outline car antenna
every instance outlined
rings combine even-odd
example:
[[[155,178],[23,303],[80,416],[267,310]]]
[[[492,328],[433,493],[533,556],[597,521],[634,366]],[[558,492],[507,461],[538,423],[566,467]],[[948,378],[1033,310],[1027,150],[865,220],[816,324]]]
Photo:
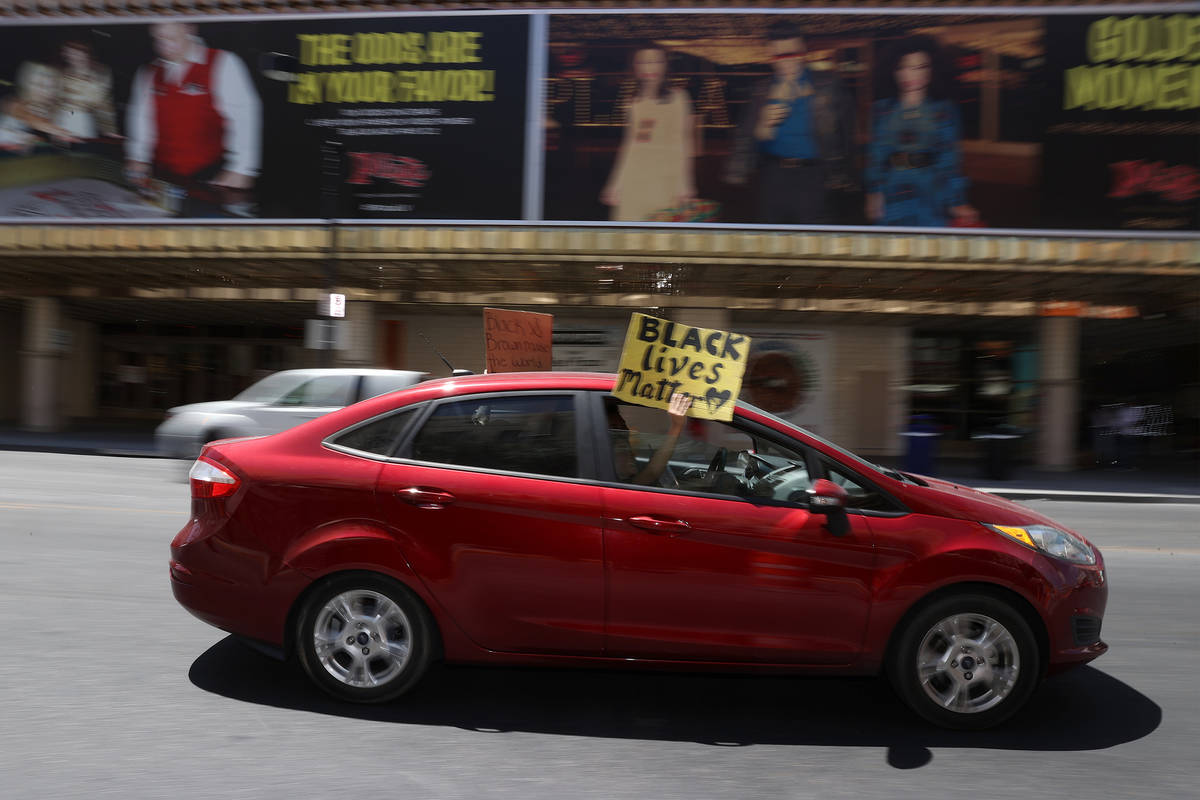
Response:
[[[417,334],[422,338],[446,365],[451,371],[451,376],[455,377],[474,374],[471,370],[465,369],[456,369],[448,360],[430,341],[420,330]]]

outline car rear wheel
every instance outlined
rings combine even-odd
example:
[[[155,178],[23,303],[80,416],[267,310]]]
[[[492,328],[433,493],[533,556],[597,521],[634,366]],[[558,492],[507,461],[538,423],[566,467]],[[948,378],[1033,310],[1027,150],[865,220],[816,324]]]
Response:
[[[336,697],[353,702],[381,702],[397,697],[412,688],[426,671],[434,650],[433,623],[423,603],[408,588],[383,576],[359,573],[337,576],[310,594],[297,617],[296,648],[303,669],[318,686]]]
[[[987,595],[965,594],[940,599],[915,614],[898,634],[889,667],[891,680],[901,698],[922,717],[940,726],[957,729],[984,729],[998,724],[1012,716],[1029,698],[1037,684],[1040,669],[1037,642],[1026,620],[1008,604]]]

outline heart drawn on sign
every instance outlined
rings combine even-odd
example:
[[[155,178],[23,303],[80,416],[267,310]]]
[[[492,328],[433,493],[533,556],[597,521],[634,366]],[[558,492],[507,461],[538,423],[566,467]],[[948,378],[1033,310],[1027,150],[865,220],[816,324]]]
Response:
[[[723,390],[718,392],[715,388],[709,388],[705,395],[705,399],[709,406],[711,413],[719,409],[730,400],[731,396],[730,390]]]

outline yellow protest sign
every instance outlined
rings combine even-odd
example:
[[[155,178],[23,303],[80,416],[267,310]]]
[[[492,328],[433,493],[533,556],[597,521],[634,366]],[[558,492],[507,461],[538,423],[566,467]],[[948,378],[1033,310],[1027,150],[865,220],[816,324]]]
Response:
[[[678,392],[690,395],[693,399],[689,416],[727,421],[731,419],[745,369],[751,342],[750,337],[730,332],[689,326],[639,313],[633,313],[626,336],[613,395],[629,402],[667,410],[672,393]]]

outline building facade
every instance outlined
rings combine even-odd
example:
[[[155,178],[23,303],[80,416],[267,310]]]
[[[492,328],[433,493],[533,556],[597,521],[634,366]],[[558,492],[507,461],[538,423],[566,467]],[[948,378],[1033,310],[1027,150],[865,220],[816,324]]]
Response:
[[[936,39],[953,57],[961,130],[953,142],[974,211],[989,228],[870,219],[866,195],[894,190],[870,171],[884,138],[878,75],[888,76],[882,33],[899,6],[876,4],[700,9],[665,3],[622,26],[621,8],[530,4],[402,4],[335,2],[45,0],[13,4],[0,36],[36,25],[61,39],[142,35],[155,20],[183,21],[246,62],[264,107],[260,202],[277,210],[254,218],[178,213],[167,198],[162,218],[48,212],[44,179],[80,179],[79,160],[128,151],[136,90],[112,91],[117,128],[111,141],[84,152],[48,137],[50,152],[12,147],[0,165],[0,193],[9,207],[0,228],[0,399],[0,422],[51,431],[84,419],[131,417],[153,420],[180,403],[227,398],[266,372],[298,366],[357,364],[449,373],[445,364],[482,371],[484,306],[553,313],[555,368],[614,370],[631,311],[748,334],[759,348],[747,378],[749,399],[867,456],[897,456],[914,415],[929,418],[951,452],[973,453],[973,437],[1003,423],[1030,431],[1024,456],[1042,467],[1070,469],[1090,463],[1092,411],[1108,402],[1128,402],[1170,409],[1173,450],[1195,449],[1200,435],[1200,244],[1194,170],[1200,163],[1188,72],[1153,74],[1185,87],[1173,110],[1153,109],[1154,124],[1192,139],[1190,155],[1172,137],[1162,163],[1172,179],[1141,174],[1142,186],[1122,209],[1086,205],[1074,173],[1061,171],[1072,141],[1023,129],[1023,94],[1054,65],[1058,5],[1038,15],[982,3],[978,21],[902,17],[907,32]],[[426,214],[364,214],[375,204],[354,181],[423,188],[422,166],[392,158],[370,162],[345,128],[334,156],[314,145],[288,156],[309,181],[266,186],[281,152],[300,146],[272,137],[272,82],[287,74],[285,115],[321,105],[304,130],[329,117],[333,78],[323,78],[321,103],[309,103],[304,67],[405,60],[400,50],[356,50],[421,25],[428,55],[434,39],[452,29],[438,57],[462,66],[463,86],[440,119],[471,119],[481,133],[450,155],[472,167],[448,199],[416,190]],[[845,159],[860,184],[842,191],[829,218],[777,224],[755,214],[753,188],[733,189],[722,172],[736,154],[738,128],[774,69],[762,46],[779,18],[802,24],[814,104],[822,99],[818,67],[839,76],[851,99]],[[693,202],[691,220],[622,218],[596,202],[617,180],[625,131],[678,103],[691,102],[686,145],[696,195],[720,198],[713,218]],[[1195,8],[1142,5],[1087,9],[1084,20],[1179,19],[1150,63],[1194,66],[1200,55]],[[659,101],[639,108],[639,77],[619,73],[639,50],[666,51],[675,70]],[[242,12],[260,13],[262,27],[278,19],[302,49],[265,58],[242,43]],[[406,68],[376,98],[357,93],[360,108],[436,106],[431,89]],[[305,327],[330,291],[348,298],[338,349],[314,349]],[[455,111],[506,87],[503,65],[516,63],[528,95],[519,109]],[[504,37],[496,78],[479,77],[492,65],[472,47]],[[1103,163],[1109,198],[1135,178]],[[115,57],[108,64],[116,85],[139,74]],[[1093,115],[1048,126],[1126,125]],[[525,171],[504,172],[505,152],[524,154]],[[921,165],[939,154],[926,144],[904,166]],[[824,159],[765,154],[781,166]],[[28,101],[15,79],[6,109]],[[506,26],[510,11],[525,39],[517,43]],[[654,191],[622,176],[627,193]],[[496,195],[480,206],[474,181]],[[15,77],[31,55],[2,66]],[[1094,225],[1079,223],[1101,214],[1126,214]],[[477,208],[457,218],[441,208]],[[287,205],[305,190],[312,204]]]

